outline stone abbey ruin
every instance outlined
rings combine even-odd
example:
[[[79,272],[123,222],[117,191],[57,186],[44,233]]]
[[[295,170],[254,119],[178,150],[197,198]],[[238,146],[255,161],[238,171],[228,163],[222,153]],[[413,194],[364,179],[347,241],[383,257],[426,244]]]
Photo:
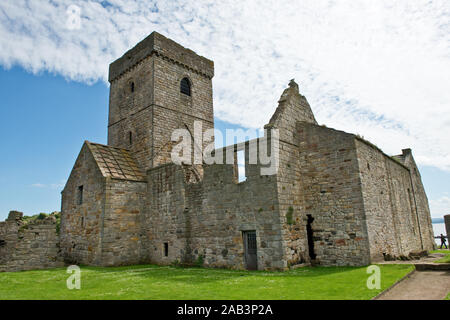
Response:
[[[278,160],[279,166],[276,175],[260,175],[261,164],[249,164],[248,142],[230,147],[236,152],[245,149],[245,181],[239,182],[237,176],[237,163],[223,164],[177,165],[171,161],[171,151],[175,145],[170,136],[175,129],[186,128],[193,132],[194,121],[201,121],[203,131],[214,127],[212,82],[215,64],[203,57],[154,32],[109,66],[110,98],[107,146],[85,141],[62,193],[61,220],[57,233],[53,216],[34,222],[24,229],[20,213],[12,212],[6,222],[0,222],[0,270],[18,270],[58,266],[64,263],[104,266],[150,263],[163,265],[177,263],[241,269],[283,269],[305,263],[333,266],[359,266],[386,259],[402,258],[433,249],[434,243],[428,200],[415,162],[410,149],[404,149],[400,155],[389,156],[372,144],[355,135],[318,125],[306,98],[299,93],[298,85],[292,81],[282,94],[275,112],[266,127],[279,131]]]

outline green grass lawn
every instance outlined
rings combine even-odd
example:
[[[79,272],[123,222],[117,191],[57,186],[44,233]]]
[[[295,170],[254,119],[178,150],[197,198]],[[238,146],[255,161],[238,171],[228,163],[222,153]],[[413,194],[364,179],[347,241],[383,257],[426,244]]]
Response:
[[[64,268],[48,270],[0,273],[0,299],[147,299],[186,299],[190,300],[201,299],[359,299],[370,299],[393,284],[413,269],[412,265],[381,265],[381,289],[369,290],[365,284],[370,275],[366,273],[366,267],[308,267],[282,272],[252,271],[241,271],[218,269],[167,267],[148,265],[106,268],[96,267],[81,267],[81,290],[69,290],[66,286],[66,280],[69,276]]]
[[[450,263],[450,250],[444,249],[440,249],[438,250],[430,251],[430,253],[441,253],[446,255],[442,258],[438,260],[437,260],[433,262],[440,263]]]

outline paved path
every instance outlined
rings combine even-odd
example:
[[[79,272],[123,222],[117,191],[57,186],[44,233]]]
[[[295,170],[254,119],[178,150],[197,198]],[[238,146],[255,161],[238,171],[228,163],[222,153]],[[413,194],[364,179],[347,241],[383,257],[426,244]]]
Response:
[[[429,254],[429,255],[418,260],[408,260],[402,261],[403,260],[386,261],[382,261],[376,263],[378,264],[406,264],[425,263],[431,263],[435,261],[436,260],[440,259],[445,256],[444,254],[440,253],[432,253],[434,254]]]
[[[384,293],[375,300],[441,300],[445,298],[450,291],[450,271],[415,271],[409,278],[405,279],[394,287],[389,291]]]

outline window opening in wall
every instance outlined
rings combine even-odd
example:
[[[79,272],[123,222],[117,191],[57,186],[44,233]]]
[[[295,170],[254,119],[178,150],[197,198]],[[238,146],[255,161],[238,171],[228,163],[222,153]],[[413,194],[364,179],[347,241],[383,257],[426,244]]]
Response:
[[[240,150],[242,151],[237,151],[237,160],[238,178],[238,182],[242,182],[246,180],[245,163],[245,150]]]
[[[315,260],[316,256],[315,252],[314,251],[314,241],[312,225],[314,218],[310,215],[308,213],[307,218],[307,236],[309,252],[309,257],[310,255],[311,260]]]
[[[169,246],[167,242],[165,243],[164,244],[164,256],[167,257],[168,257],[168,254]]]
[[[77,202],[80,206],[83,202],[83,186],[79,186],[78,188],[77,197]]]
[[[190,96],[191,94],[191,86],[189,80],[187,78],[183,78],[181,81],[180,86],[180,92],[186,95]]]
[[[133,136],[132,138],[132,132],[130,131],[128,135],[129,145],[132,145],[132,140]]]
[[[130,87],[131,92],[134,92],[135,90],[135,86],[134,82],[131,82]]]

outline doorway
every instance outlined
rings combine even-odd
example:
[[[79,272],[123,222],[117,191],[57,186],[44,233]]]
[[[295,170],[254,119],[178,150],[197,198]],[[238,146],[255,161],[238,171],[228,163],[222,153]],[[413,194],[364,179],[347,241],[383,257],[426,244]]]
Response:
[[[257,270],[257,250],[256,231],[245,231],[243,232],[244,244],[244,251],[246,267],[247,270]]]
[[[312,225],[314,219],[309,213],[307,216],[307,227],[306,225],[307,233],[308,247],[309,251],[309,255],[311,260],[315,260],[316,256],[316,255],[314,251],[314,241]]]

